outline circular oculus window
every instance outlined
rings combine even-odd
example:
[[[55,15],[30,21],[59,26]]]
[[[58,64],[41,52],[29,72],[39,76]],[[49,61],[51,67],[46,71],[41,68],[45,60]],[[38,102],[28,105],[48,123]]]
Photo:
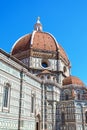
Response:
[[[44,61],[42,63],[42,67],[47,68],[48,67],[48,63]]]

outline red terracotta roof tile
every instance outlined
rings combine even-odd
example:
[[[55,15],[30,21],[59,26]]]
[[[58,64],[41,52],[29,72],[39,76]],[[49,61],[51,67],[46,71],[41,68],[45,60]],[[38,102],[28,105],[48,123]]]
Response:
[[[63,48],[59,45],[58,46],[54,38],[53,39],[53,35],[52,37],[49,33],[41,32],[37,32],[39,31],[35,32],[34,37],[32,36],[33,34],[28,34],[22,37],[18,40],[17,41],[14,46],[12,50],[12,55],[14,55],[20,52],[25,51],[30,49],[30,45],[32,44],[32,48],[35,49],[40,50],[53,51],[57,52],[55,51],[60,50],[59,52],[61,56],[62,57],[63,57],[65,61],[69,62],[68,59],[68,58]],[[31,42],[32,37],[33,37],[33,39]]]
[[[63,85],[65,85],[74,84],[84,86],[84,84],[79,78],[72,76],[68,76],[70,77],[66,77],[63,81]]]

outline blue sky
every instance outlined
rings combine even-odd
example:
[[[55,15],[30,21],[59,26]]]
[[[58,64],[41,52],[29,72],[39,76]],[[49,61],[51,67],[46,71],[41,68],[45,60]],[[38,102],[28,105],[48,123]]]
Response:
[[[87,85],[87,0],[0,0],[0,47],[4,50],[9,53],[11,50],[12,46],[17,39],[24,35],[33,31],[33,27],[35,23],[38,16],[40,16],[42,25],[43,25],[43,30],[52,34],[53,34],[56,39],[62,46],[65,50],[71,62],[72,67],[71,72],[71,74],[78,77]]]

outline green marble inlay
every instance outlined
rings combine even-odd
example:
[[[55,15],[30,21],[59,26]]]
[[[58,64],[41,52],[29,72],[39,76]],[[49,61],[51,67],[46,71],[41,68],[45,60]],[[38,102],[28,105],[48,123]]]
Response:
[[[0,69],[7,72],[8,73],[12,74],[12,75],[17,77],[20,78],[20,73],[16,70],[14,69],[10,66],[2,62],[0,62]]]

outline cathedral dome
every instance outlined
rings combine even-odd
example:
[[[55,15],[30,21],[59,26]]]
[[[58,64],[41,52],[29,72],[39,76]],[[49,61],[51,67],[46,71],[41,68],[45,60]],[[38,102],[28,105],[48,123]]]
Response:
[[[78,78],[74,76],[68,76],[70,77],[66,77],[63,81],[63,85],[67,85],[74,84],[82,86],[84,86],[84,83]]]
[[[11,54],[15,56],[19,53],[23,52],[24,51],[30,51],[31,49],[39,51],[45,52],[45,51],[53,53],[51,52],[54,52],[57,54],[58,52],[59,54],[62,58],[62,59],[68,63],[69,65],[69,61],[67,56],[64,50],[58,43],[54,37],[49,33],[45,32],[42,31],[42,26],[38,18],[37,22],[34,27],[34,31],[30,34],[28,34],[22,37],[16,41],[12,48]]]
[[[43,32],[34,31],[32,34],[28,34],[22,37],[18,40],[17,41],[14,46],[12,50],[12,55],[13,55],[21,51],[29,50],[30,49],[30,45],[33,49],[37,50],[35,49],[39,50],[54,51],[58,50],[57,49],[57,46],[55,40],[54,39],[50,34]]]
[[[29,50],[30,46],[29,48],[29,44],[31,39],[31,34],[28,34],[22,37],[16,41],[12,48],[12,53],[11,51],[12,55],[14,55],[23,51]]]

